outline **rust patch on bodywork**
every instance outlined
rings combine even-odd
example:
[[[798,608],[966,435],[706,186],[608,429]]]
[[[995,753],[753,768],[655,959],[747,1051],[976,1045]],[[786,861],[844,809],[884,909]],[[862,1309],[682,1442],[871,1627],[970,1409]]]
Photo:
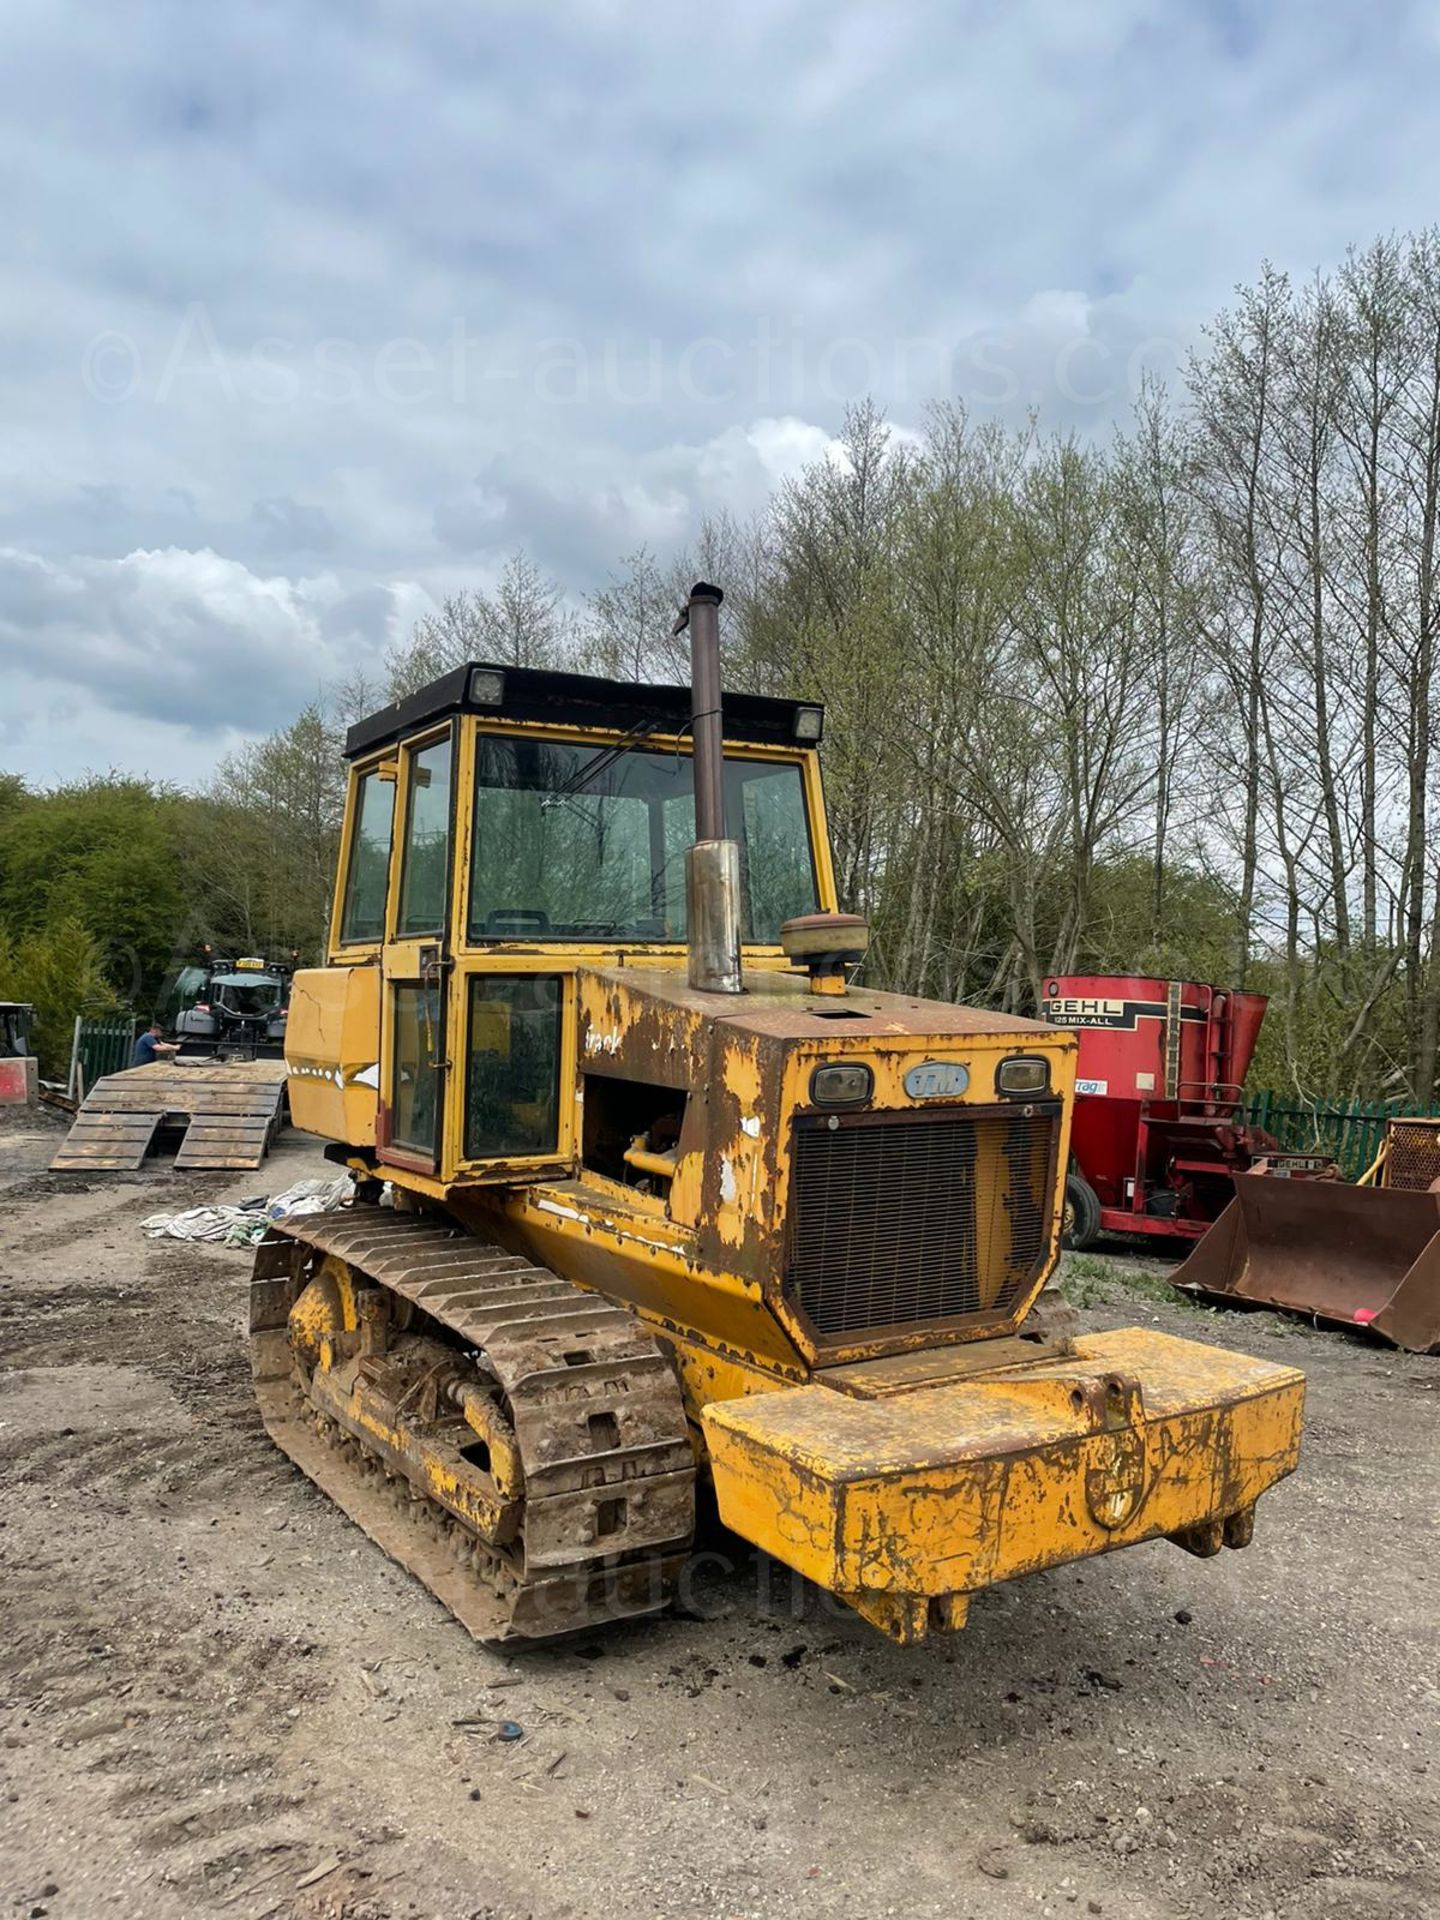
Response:
[[[884,1630],[908,1640],[945,1621],[945,1603],[1003,1580],[1143,1540],[1169,1536],[1192,1551],[1249,1542],[1256,1498],[1297,1464],[1304,1382],[1297,1370],[1134,1329],[1082,1337],[1073,1352],[1045,1364],[917,1388],[882,1400],[861,1401],[820,1384],[706,1408],[704,1421],[722,1519],[809,1578],[841,1593]]]
[[[901,1348],[972,1340],[1014,1329],[1054,1263],[1059,1173],[1064,1151],[1065,1105],[1075,1046],[1071,1037],[1044,1023],[889,994],[851,992],[838,1008],[811,993],[804,975],[773,970],[747,977],[746,991],[737,996],[696,992],[678,971],[584,966],[576,973],[581,1077],[684,1093],[677,1134],[666,1141],[674,1176],[660,1187],[665,1217],[693,1235],[689,1250],[699,1277],[733,1275],[760,1288],[773,1316],[809,1358],[858,1359]],[[929,1123],[947,1121],[966,1130],[975,1147],[959,1150],[955,1177],[976,1182],[976,1198],[957,1188],[954,1206],[974,1212],[974,1230],[958,1251],[981,1265],[974,1299],[945,1304],[923,1276],[895,1296],[901,1311],[823,1331],[787,1289],[795,1221],[795,1160],[799,1128],[838,1127],[837,1148],[855,1127],[883,1129],[886,1156],[920,1152]],[[837,1059],[864,1062],[874,1095],[864,1111],[828,1117],[810,1102],[816,1065]],[[1051,1063],[1051,1090],[1037,1106],[994,1100],[996,1063],[1015,1051],[1042,1053]],[[934,1102],[916,1098],[906,1084],[907,1070],[929,1059],[953,1063],[965,1097]],[[1030,1118],[1049,1125],[1043,1143],[1010,1136]],[[1023,1190],[1028,1239],[1011,1249]],[[902,1310],[906,1293],[928,1300],[925,1312]]]

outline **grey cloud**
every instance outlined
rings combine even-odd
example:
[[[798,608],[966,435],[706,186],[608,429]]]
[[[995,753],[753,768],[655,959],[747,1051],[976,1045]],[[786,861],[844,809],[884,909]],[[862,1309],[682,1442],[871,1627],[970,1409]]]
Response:
[[[116,711],[158,716],[143,751],[171,729],[278,720],[324,676],[379,657],[397,627],[457,583],[484,583],[522,543],[575,596],[641,542],[673,549],[719,508],[744,515],[835,430],[846,402],[869,389],[903,426],[942,392],[999,416],[1107,432],[1143,367],[1171,368],[1209,312],[1268,255],[1301,273],[1375,231],[1432,219],[1440,171],[1430,124],[1440,53],[1432,10],[1413,0],[1387,10],[1385,31],[1339,0],[1293,10],[1250,0],[1160,9],[1150,0],[1026,5],[745,0],[707,17],[654,0],[457,8],[443,0],[215,7],[159,0],[102,34],[81,0],[55,0],[9,20],[0,97],[0,169],[22,180],[3,277],[0,492],[0,655],[63,662]],[[568,356],[576,377],[568,393],[546,377]]]
[[[506,542],[514,543],[514,527],[508,498],[491,490],[478,480],[437,503],[432,519],[436,539],[452,556],[476,558],[506,549]]]
[[[323,686],[378,663],[393,606],[383,591],[343,594],[332,580],[269,580],[211,551],[136,551],[117,561],[85,559],[61,566],[28,554],[0,551],[0,667],[68,683],[120,712],[218,734],[236,726],[259,732],[284,723]]]
[[[338,540],[336,528],[323,507],[299,502],[284,496],[256,501],[251,512],[251,519],[264,545],[274,551],[285,554],[328,553],[336,547]]]

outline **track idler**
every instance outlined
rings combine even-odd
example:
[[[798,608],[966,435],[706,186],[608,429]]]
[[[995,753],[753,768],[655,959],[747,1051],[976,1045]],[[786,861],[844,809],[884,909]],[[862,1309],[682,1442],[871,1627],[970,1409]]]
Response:
[[[631,1315],[502,1250],[415,1217],[354,1209],[277,1224],[258,1251],[252,1294],[252,1356],[262,1415],[273,1438],[373,1538],[428,1586],[479,1639],[544,1638],[664,1607],[687,1555],[693,1526],[694,1462],[677,1381],[667,1358]]]

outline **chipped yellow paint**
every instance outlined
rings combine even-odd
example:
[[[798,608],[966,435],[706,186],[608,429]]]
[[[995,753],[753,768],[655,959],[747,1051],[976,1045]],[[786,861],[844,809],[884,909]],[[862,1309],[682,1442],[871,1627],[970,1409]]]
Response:
[[[489,1459],[489,1473],[500,1496],[505,1499],[518,1498],[523,1492],[524,1472],[514,1434],[494,1403],[486,1396],[477,1392],[468,1396],[464,1406],[464,1417],[471,1429],[487,1444]]]
[[[1074,1354],[1018,1378],[1013,1371],[864,1402],[819,1384],[706,1408],[703,1419],[721,1516],[725,1523],[817,1583],[845,1594],[939,1597],[976,1592],[1001,1580],[1247,1512],[1258,1497],[1297,1463],[1304,1384],[1300,1372],[1139,1329],[1084,1337]],[[1118,1426],[1105,1426],[1104,1396],[1143,1381],[1143,1389],[1123,1392],[1126,1415]]]
[[[359,1383],[342,1371],[325,1368],[317,1372],[311,1384],[310,1397],[318,1408],[351,1432],[372,1442],[381,1452],[413,1474],[424,1491],[473,1526],[491,1544],[503,1544],[512,1533],[519,1505],[490,1495],[475,1471],[462,1472],[439,1454],[433,1445],[401,1423],[387,1421],[375,1412]]]
[[[459,716],[450,724],[457,800],[447,927],[421,939],[396,937],[400,837],[392,849],[386,940],[331,952],[331,967],[297,975],[289,1038],[291,1103],[298,1125],[344,1144],[356,1174],[392,1180],[399,1206],[435,1207],[577,1284],[630,1307],[667,1347],[679,1375],[697,1454],[709,1457],[724,1519],[746,1538],[835,1592],[901,1642],[963,1624],[970,1595],[999,1580],[1165,1534],[1198,1552],[1246,1541],[1256,1498],[1295,1465],[1304,1384],[1298,1373],[1138,1330],[1090,1337],[1054,1356],[1013,1337],[1056,1261],[1076,1058],[1074,1036],[1033,1021],[862,989],[819,996],[778,947],[745,948],[745,994],[726,998],[690,990],[681,944],[472,941],[467,930],[473,772],[481,732],[619,745],[624,733]],[[1010,1314],[995,1310],[1012,1248],[1002,1127],[978,1128],[973,1178],[993,1200],[980,1233],[981,1312],[824,1342],[786,1294],[792,1136],[819,1064],[854,1061],[872,1072],[874,1113],[920,1116],[905,1076],[919,1064],[963,1068],[964,1090],[944,1104],[1001,1121],[1026,1107],[999,1097],[997,1068],[1017,1052],[1048,1061],[1054,1157],[1026,1171],[1049,1195],[1050,1231],[1031,1270],[1027,1245]],[[546,1156],[468,1162],[463,1158],[470,983],[488,973],[554,976],[562,989],[558,1137]],[[297,1343],[315,1358],[334,1418],[404,1457],[436,1498],[495,1530],[515,1525],[516,1465],[484,1404],[466,1410],[471,1427],[488,1442],[499,1496],[482,1498],[463,1462],[375,1419],[360,1373],[370,1334],[354,1298],[322,1274],[291,1320]],[[440,981],[441,1132],[434,1164],[376,1149],[393,1091],[392,985]],[[799,765],[808,802],[819,907],[837,906],[817,756],[811,748],[746,748],[745,754]],[[396,822],[405,820],[417,748],[447,731],[434,726],[386,751],[396,766]],[[656,1154],[638,1088],[656,1090],[655,1118],[673,1122]],[[352,845],[359,782],[375,757],[352,769],[342,845]],[[626,1147],[650,1190],[624,1183]],[[652,741],[688,753],[688,739]]]
[[[664,1333],[679,1373],[687,1416],[692,1424],[697,1448],[703,1453],[702,1414],[707,1405],[770,1392],[787,1383],[772,1367],[762,1367],[732,1352],[724,1351],[674,1329]],[[789,1374],[790,1383],[799,1384],[807,1377],[797,1361]]]
[[[586,1180],[524,1187],[503,1195],[502,1211],[481,1214],[462,1196],[451,1196],[459,1216],[485,1222],[503,1241],[568,1278],[631,1305],[663,1338],[683,1337],[768,1371],[774,1384],[781,1385],[803,1373],[803,1361],[770,1312],[761,1285],[733,1273],[700,1268],[693,1255],[693,1236],[645,1208],[624,1205]]]
[[[753,1052],[728,1035],[719,1060],[721,1081],[726,1097],[726,1111],[735,1122],[708,1150],[718,1159],[714,1221],[716,1235],[724,1248],[739,1251],[752,1233],[768,1234],[773,1220],[774,1183],[766,1177],[765,1154],[774,1150],[774,1134],[759,1123],[762,1104],[761,1073]]]
[[[290,1311],[288,1325],[291,1347],[309,1362],[328,1367],[336,1363],[338,1341],[344,1335],[358,1335],[360,1324],[359,1302],[352,1271],[345,1263],[327,1254]]]
[[[965,1625],[970,1603],[968,1595],[961,1593],[950,1594],[933,1599],[923,1595],[884,1593],[867,1590],[841,1592],[839,1596],[899,1645],[911,1645],[925,1638],[932,1624],[943,1631],[956,1631]]]
[[[374,1147],[379,1084],[380,1007],[378,966],[359,965],[342,968],[305,969],[293,977],[286,1036],[288,1091],[293,1124],[305,1131],[358,1146]]]

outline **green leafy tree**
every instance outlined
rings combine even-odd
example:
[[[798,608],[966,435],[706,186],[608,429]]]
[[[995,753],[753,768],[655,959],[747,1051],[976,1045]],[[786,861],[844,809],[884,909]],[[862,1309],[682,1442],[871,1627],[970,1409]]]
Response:
[[[126,1002],[140,1006],[157,990],[191,906],[178,858],[181,827],[188,801],[174,789],[114,774],[94,777],[31,796],[0,814],[0,925],[14,938],[48,931],[68,917],[84,927],[95,943],[108,982]]]
[[[67,914],[49,928],[16,937],[0,929],[0,998],[34,1005],[32,1043],[45,1078],[63,1079],[67,1070],[76,1015],[97,1016],[118,1011],[121,1001],[107,979],[100,945],[77,917]]]

